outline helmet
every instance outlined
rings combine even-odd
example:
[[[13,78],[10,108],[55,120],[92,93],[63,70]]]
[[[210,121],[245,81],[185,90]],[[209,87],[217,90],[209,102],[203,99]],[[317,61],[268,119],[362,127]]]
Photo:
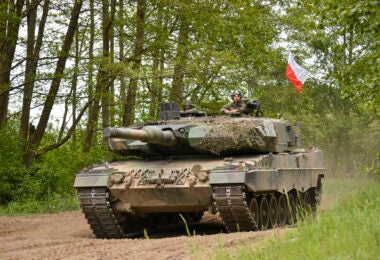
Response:
[[[192,100],[186,100],[183,106],[185,110],[185,106],[189,106],[190,110],[192,108],[194,108],[194,106],[192,102],[190,101]]]
[[[234,90],[231,95],[231,99],[233,100],[235,95],[239,95],[241,99],[242,97],[242,92],[239,90]]]

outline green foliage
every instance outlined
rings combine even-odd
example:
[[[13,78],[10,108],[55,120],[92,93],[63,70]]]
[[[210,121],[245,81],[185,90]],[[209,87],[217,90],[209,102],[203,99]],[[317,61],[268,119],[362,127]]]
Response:
[[[289,1],[286,5],[286,11],[288,15],[283,17],[288,42],[293,43],[294,51],[300,59],[312,58],[312,65],[308,68],[311,72],[313,78],[307,80],[304,87],[304,95],[296,100],[285,99],[284,104],[291,104],[285,108],[298,120],[302,122],[305,143],[316,145],[324,149],[330,173],[335,174],[351,174],[361,169],[366,173],[368,168],[376,168],[380,164],[375,154],[379,151],[380,143],[378,135],[380,91],[378,67],[379,53],[377,42],[379,31],[372,28],[379,26],[378,15],[380,4],[375,1],[361,1],[345,0],[338,3],[332,0],[312,1]]]
[[[0,206],[0,215],[26,215],[31,214],[54,213],[72,210],[79,210],[79,204],[77,198],[69,194],[55,194],[51,196],[45,196],[45,198],[41,200],[36,200],[32,198],[28,199],[26,198],[21,201],[15,201],[9,202],[7,206]]]
[[[80,16],[79,37],[79,72],[73,67],[74,47],[58,90],[62,95],[54,101],[54,106],[65,103],[68,109],[80,110],[80,100],[85,103],[97,84],[96,80],[100,79],[99,68],[106,70],[113,90],[96,94],[108,96],[112,112],[109,118],[100,117],[96,125],[105,125],[107,121],[120,125],[123,115],[126,90],[122,90],[121,81],[137,80],[135,116],[139,123],[157,119],[158,103],[167,102],[171,90],[177,49],[180,20],[186,21],[189,36],[186,42],[186,60],[183,64],[184,76],[182,98],[191,98],[198,108],[208,113],[217,113],[222,105],[230,101],[230,93],[235,89],[241,89],[246,97],[254,97],[261,100],[265,116],[301,122],[303,146],[317,146],[323,149],[330,174],[350,174],[361,170],[362,174],[371,176],[379,172],[380,123],[379,112],[380,101],[379,76],[379,1],[332,0],[282,1],[225,1],[217,0],[192,3],[185,1],[154,1],[146,3],[147,11],[144,48],[141,54],[142,64],[138,69],[133,66],[133,44],[135,40],[136,3],[124,7],[123,16],[116,15],[113,42],[124,47],[123,57],[119,57],[119,46],[112,50],[114,57],[104,57],[101,49],[97,47],[90,53],[86,52],[93,37],[95,46],[101,46],[101,22],[94,24],[94,35],[90,35],[90,7],[84,2],[86,6]],[[0,137],[0,206],[13,202],[37,200],[42,201],[64,194],[74,195],[72,184],[75,174],[83,167],[106,157],[101,147],[94,147],[90,154],[84,155],[73,143],[65,145],[38,158],[31,169],[24,168],[18,146],[17,128],[10,122]],[[40,57],[55,57],[63,41],[66,23],[71,8],[51,3],[44,35]],[[286,59],[289,49],[293,52],[300,64],[310,70],[312,75],[305,83],[303,96],[297,93],[285,77]],[[42,58],[38,64],[32,107],[43,104],[54,70],[54,62]],[[25,58],[25,39],[19,38],[20,48],[13,61],[14,68],[11,72],[12,85],[21,87],[11,91],[10,95],[18,98],[16,90],[22,92],[24,77],[23,68],[18,66]],[[58,132],[50,121],[42,140],[44,147],[56,143]],[[77,144],[85,142],[82,133],[76,129]],[[102,10],[102,2],[94,2],[94,10]],[[102,12],[95,12],[95,21],[102,21]],[[78,72],[77,84],[73,84],[73,72]],[[63,137],[70,124],[62,127]],[[78,127],[86,125],[84,116]],[[36,125],[37,117],[28,120]],[[42,6],[38,6],[38,13],[42,12]],[[91,76],[86,71],[91,66]],[[78,106],[72,106],[75,99]],[[99,111],[106,111],[104,106]],[[123,36],[123,42],[118,40]]]
[[[341,95],[352,102],[361,104],[361,107],[378,115],[380,104],[379,95],[380,91],[379,76],[379,49],[378,45],[379,33],[379,23],[378,14],[380,10],[380,5],[378,1],[365,0],[365,1],[346,0],[338,2],[333,0],[318,1],[304,1],[301,7],[300,2],[290,1],[287,11],[291,18],[284,20],[288,26],[289,41],[296,41],[297,46],[302,42],[306,43],[306,50],[317,57],[316,62],[319,66],[318,73],[334,87],[338,89]]]
[[[22,192],[20,187],[23,183],[28,181],[29,177],[29,173],[23,165],[22,161],[20,152],[19,154],[17,135],[14,134],[16,131],[15,127],[9,123],[8,128],[1,130],[0,135],[0,205],[4,205],[11,201],[16,199],[20,197]]]
[[[14,134],[15,129],[9,126],[0,136],[0,204],[7,208],[5,211],[13,214],[17,212],[22,213],[31,212],[29,213],[53,212],[61,210],[76,208],[75,190],[73,186],[75,176],[80,170],[86,166],[100,161],[104,156],[104,152],[101,147],[96,147],[88,154],[84,154],[78,149],[73,148],[69,143],[38,158],[32,168],[27,170],[23,165],[21,160],[22,156],[19,152],[19,146]]]
[[[380,186],[378,182],[371,187],[345,199],[332,210],[321,216],[317,222],[310,221],[302,223],[296,231],[286,235],[283,239],[271,242],[271,250],[263,249],[252,254],[260,258],[271,259],[281,256],[285,258],[295,256],[308,259],[329,259],[333,258],[348,259],[352,258],[359,259],[375,259],[380,252],[379,246],[380,224],[377,220],[380,213]]]
[[[68,194],[75,195],[75,191],[73,187],[75,176],[82,168],[99,161],[104,157],[103,152],[98,147],[91,150],[90,154],[83,154],[77,150],[73,150],[68,144],[46,154],[39,158],[34,165],[33,169],[35,172],[34,176],[38,184],[38,189],[33,189],[36,191],[35,195],[37,199],[41,199],[46,195],[50,196],[52,194]]]

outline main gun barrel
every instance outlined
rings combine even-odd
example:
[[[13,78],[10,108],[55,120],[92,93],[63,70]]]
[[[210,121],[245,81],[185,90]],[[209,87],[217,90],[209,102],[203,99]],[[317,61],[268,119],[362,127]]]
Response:
[[[154,126],[146,126],[141,129],[123,128],[111,128],[109,127],[104,129],[103,133],[104,137],[109,138],[120,138],[132,140],[137,140],[148,143],[157,144],[169,147],[171,147],[177,144],[177,140],[174,134],[171,130],[162,130]]]

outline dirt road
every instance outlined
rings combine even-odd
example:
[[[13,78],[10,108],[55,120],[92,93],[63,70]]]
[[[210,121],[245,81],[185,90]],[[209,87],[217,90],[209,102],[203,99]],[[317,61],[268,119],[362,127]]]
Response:
[[[20,216],[12,217],[6,216],[0,217],[0,259],[119,259],[206,259],[214,255],[217,249],[232,250],[232,255],[237,245],[245,245],[268,239],[273,232],[280,233],[285,229],[279,229],[261,232],[244,232],[228,234],[222,233],[207,235],[197,235],[188,237],[185,232],[168,236],[132,239],[108,240],[96,239],[92,233],[83,215],[80,211],[51,214],[33,216]],[[211,222],[215,220],[212,214],[203,218]]]

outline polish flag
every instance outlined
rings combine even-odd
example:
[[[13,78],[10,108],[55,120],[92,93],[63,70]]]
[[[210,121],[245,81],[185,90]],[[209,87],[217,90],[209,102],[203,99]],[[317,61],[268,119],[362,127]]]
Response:
[[[287,67],[286,76],[288,79],[294,86],[298,92],[302,94],[301,90],[306,79],[308,78],[309,72],[305,69],[296,63],[292,54],[291,52],[289,55]]]

